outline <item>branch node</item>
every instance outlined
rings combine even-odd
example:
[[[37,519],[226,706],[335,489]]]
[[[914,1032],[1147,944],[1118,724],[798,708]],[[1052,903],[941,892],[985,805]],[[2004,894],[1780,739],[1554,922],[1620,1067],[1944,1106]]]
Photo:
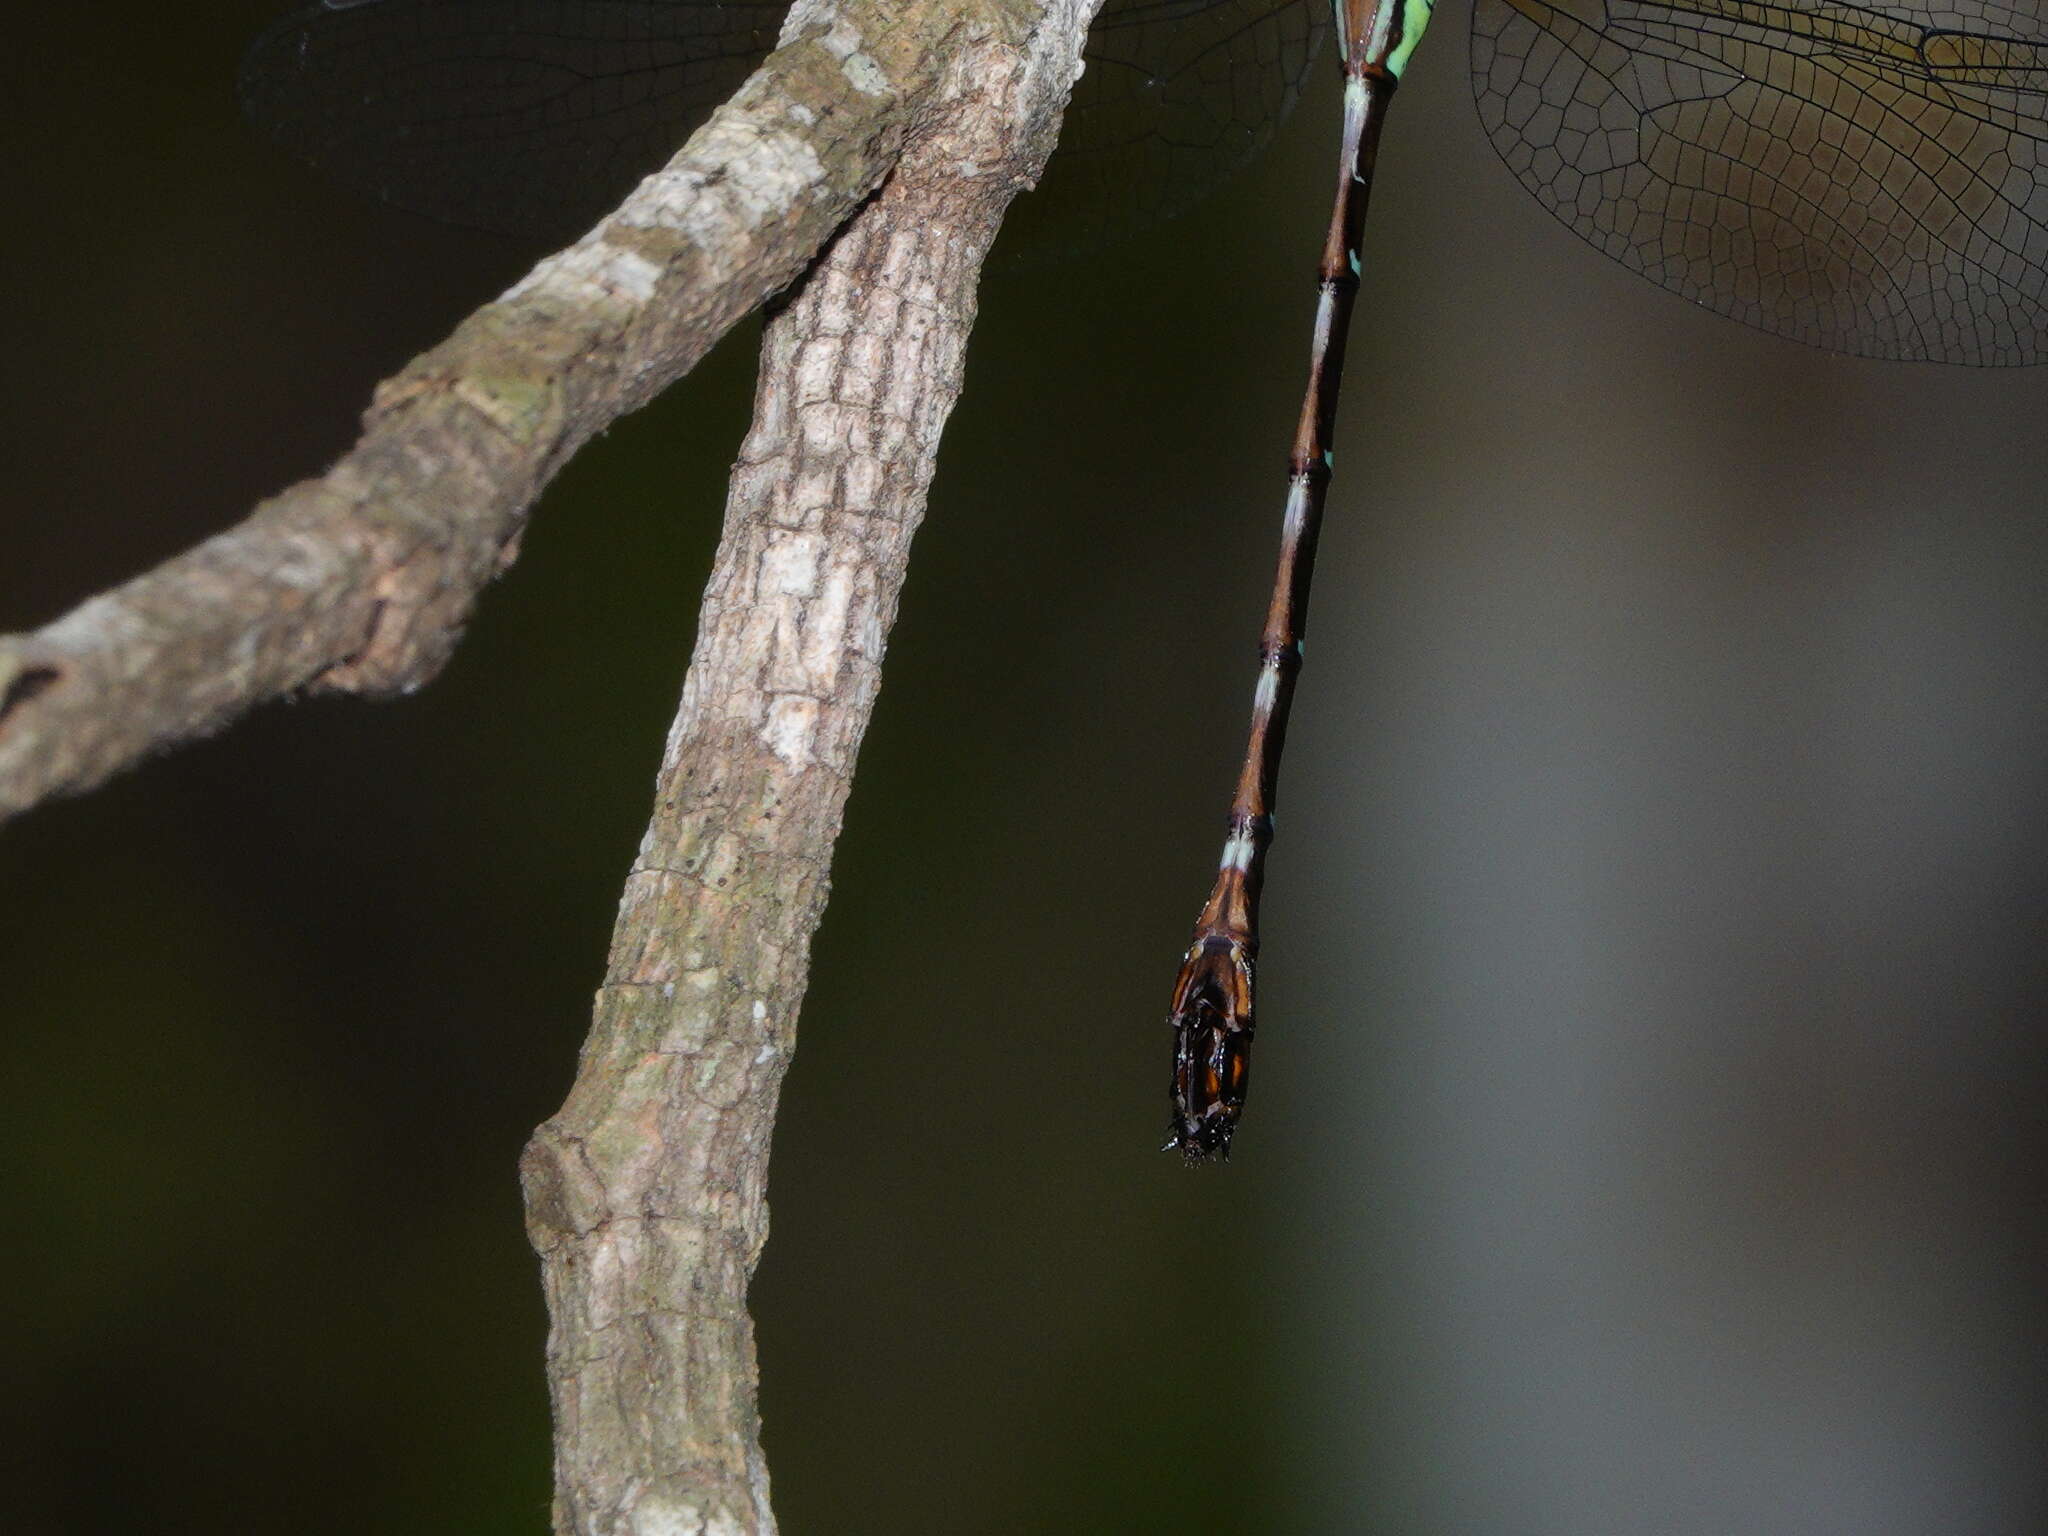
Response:
[[[4,725],[9,714],[19,706],[33,699],[61,681],[64,669],[52,664],[32,661],[16,646],[0,645],[0,725]]]

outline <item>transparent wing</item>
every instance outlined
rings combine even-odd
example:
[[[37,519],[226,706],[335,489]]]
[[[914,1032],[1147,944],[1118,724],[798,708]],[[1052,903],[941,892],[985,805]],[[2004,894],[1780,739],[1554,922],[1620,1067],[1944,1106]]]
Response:
[[[647,173],[659,167],[770,51],[789,4],[673,0],[331,0],[280,20],[253,45],[240,68],[239,94],[245,112],[285,148],[338,180],[398,206],[454,223],[565,242],[581,234]]]
[[[339,180],[393,204],[446,221],[564,242],[582,233],[647,173],[662,164],[772,48],[788,3],[735,4],[698,0],[333,0],[289,15],[261,37],[243,61],[239,90],[245,113],[286,149]],[[1088,61],[1043,191],[1018,203],[1015,217],[1036,229],[1040,246],[1094,244],[1180,210],[1260,150],[1292,105],[1329,25],[1325,0],[1108,0],[1088,41]]]
[[[1753,326],[1820,347],[1867,356],[1977,364],[2024,364],[2048,359],[2048,34],[2038,0],[1852,4],[1742,0],[1559,0],[1475,0],[1470,53],[1474,94],[1486,133],[1516,176],[1560,219],[1603,252],[1672,291]]]
[[[1118,239],[1184,211],[1261,152],[1294,105],[1331,26],[1328,0],[1106,0],[1087,40],[1084,69],[1065,118],[1059,144],[1038,191],[1015,202],[1005,221],[1004,253],[1082,249]]]

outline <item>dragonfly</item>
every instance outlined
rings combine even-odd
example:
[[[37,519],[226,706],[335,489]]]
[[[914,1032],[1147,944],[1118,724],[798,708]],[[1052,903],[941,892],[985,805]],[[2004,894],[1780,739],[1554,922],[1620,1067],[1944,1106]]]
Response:
[[[1508,168],[1551,214],[1608,257],[1698,305],[1793,342],[1868,358],[2013,367],[2048,358],[2048,23],[2042,0],[1660,0],[1473,0],[1467,59],[1480,126]],[[1107,0],[1097,16],[1053,171],[1011,217],[1053,234],[1079,219],[1099,241],[1177,211],[1260,149],[1293,104],[1331,32],[1344,84],[1337,186],[1320,260],[1308,384],[1290,451],[1280,553],[1261,639],[1251,729],[1228,815],[1223,856],[1172,990],[1169,1149],[1194,1163],[1227,1157],[1247,1099],[1263,883],[1286,726],[1302,656],[1314,559],[1333,465],[1336,410],[1375,158],[1388,106],[1430,19],[1433,0],[1281,0]],[[245,109],[289,150],[385,200],[453,222],[570,238],[667,157],[772,47],[788,4],[718,4],[695,0],[330,0],[281,21],[251,49],[240,79]]]

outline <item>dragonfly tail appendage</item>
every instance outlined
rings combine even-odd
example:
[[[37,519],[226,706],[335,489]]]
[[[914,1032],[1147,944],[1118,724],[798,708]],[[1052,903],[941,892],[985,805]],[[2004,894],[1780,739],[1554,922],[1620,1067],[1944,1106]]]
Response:
[[[1173,1109],[1166,1150],[1179,1149],[1191,1165],[1212,1157],[1227,1158],[1230,1141],[1245,1102],[1253,1027],[1254,959],[1247,945],[1225,934],[1201,934],[1186,955],[1176,983],[1169,1022],[1174,1032]]]

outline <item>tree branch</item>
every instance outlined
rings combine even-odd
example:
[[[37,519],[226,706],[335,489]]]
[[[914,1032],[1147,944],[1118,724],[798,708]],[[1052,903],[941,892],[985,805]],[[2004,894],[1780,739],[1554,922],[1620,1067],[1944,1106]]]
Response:
[[[745,1290],[767,1235],[766,1171],[774,1114],[804,989],[810,939],[825,904],[830,859],[944,424],[960,389],[980,265],[1012,193],[1036,175],[1052,142],[1095,0],[1056,0],[1042,7],[986,6],[957,35],[946,81],[894,175],[767,329],[753,427],[740,455],[688,679],[660,770],[654,816],[628,879],[578,1078],[563,1109],[536,1133],[523,1160],[530,1236],[542,1257],[551,1321],[549,1368],[556,1417],[557,1531],[773,1531],[756,1404],[756,1364]]]
[[[555,256],[376,391],[357,445],[330,470],[263,503],[241,524],[32,633],[0,638],[0,822],[55,794],[87,790],[151,752],[215,731],[261,701],[305,688],[389,696],[430,682],[452,652],[479,590],[514,559],[531,503],[585,440],[683,375],[733,323],[788,284],[894,165],[908,127],[934,98],[960,7],[885,0],[798,0],[775,54],[675,157],[582,242]]]
[[[556,1418],[556,1529],[574,1533],[773,1532],[745,1290],[766,1237],[765,1175],[772,1125],[843,810],[943,428],[961,386],[980,267],[1013,193],[1034,181],[1049,153],[1097,0],[798,0],[776,53],[675,159],[579,245],[550,259],[376,392],[358,444],[328,472],[263,504],[242,524],[32,634],[0,639],[0,820],[54,794],[88,788],[148,752],[218,728],[260,700],[307,687],[382,695],[423,686],[449,656],[479,589],[513,559],[533,497],[586,439],[681,376],[738,317],[784,286],[873,193],[766,332],[754,424],[741,453],[688,679],[663,757],[654,815],[627,883],[576,1085],[521,1160],[528,1218],[550,1305],[549,1377]]]

